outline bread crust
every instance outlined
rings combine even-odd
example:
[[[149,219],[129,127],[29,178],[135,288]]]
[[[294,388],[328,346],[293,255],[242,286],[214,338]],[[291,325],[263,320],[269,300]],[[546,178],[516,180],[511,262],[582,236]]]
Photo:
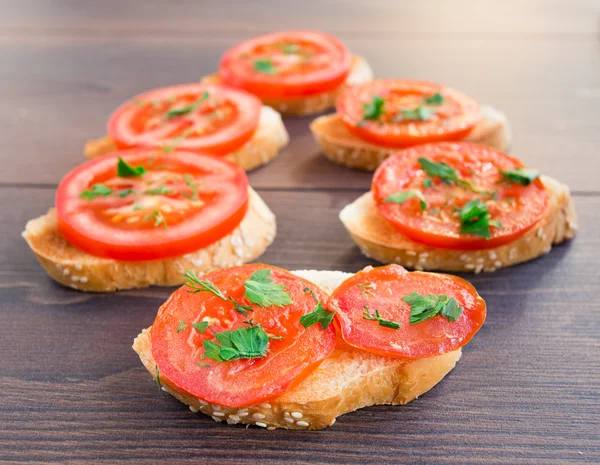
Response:
[[[311,123],[310,128],[324,155],[335,163],[347,167],[369,171],[373,171],[387,158],[397,152],[399,148],[389,148],[377,145],[364,140],[352,133],[342,121],[338,113],[318,117]],[[511,142],[511,133],[506,116],[502,113],[488,106],[482,106],[482,120],[469,134],[464,141],[486,145],[504,151],[509,149]]]
[[[22,235],[47,273],[58,283],[77,290],[89,292],[111,292],[119,290],[153,286],[172,286],[182,284],[184,280],[183,275],[188,270],[203,273],[214,269],[246,263],[260,256],[273,241],[276,233],[275,216],[257,193],[249,188],[249,206],[245,217],[235,230],[223,238],[207,247],[178,257],[160,260],[127,262],[93,256],[75,247],[65,240],[58,230],[56,212],[53,208],[46,214],[28,222]]]
[[[160,377],[162,389],[189,406],[191,411],[205,413],[218,422],[225,421],[229,424],[248,424],[270,429],[281,428],[318,430],[334,424],[338,416],[360,408],[378,404],[399,405],[405,404],[431,389],[454,367],[461,355],[461,349],[438,356],[410,361],[383,356],[356,349],[339,342],[338,347],[321,363],[317,369],[301,382],[280,396],[260,404],[239,408],[211,404],[179,390],[166,379]],[[152,355],[150,336],[151,327],[142,331],[134,341],[133,348],[150,374],[156,379],[157,367]],[[350,273],[319,271],[304,271],[296,273],[329,291],[341,283]],[[322,281],[328,278],[327,273],[337,273],[336,285],[328,286]]]
[[[250,171],[268,163],[278,156],[279,152],[289,143],[289,136],[281,118],[281,115],[269,107],[264,106],[261,111],[261,118],[259,122],[259,126],[250,140],[237,150],[222,157],[238,164],[246,171]],[[84,150],[85,157],[90,159],[105,155],[111,152],[118,150],[116,143],[110,136],[106,135],[99,139],[90,140],[86,144]]]
[[[454,250],[431,247],[415,242],[398,232],[378,211],[373,201],[371,192],[365,193],[351,204],[343,208],[339,216],[353,240],[367,257],[386,264],[395,263],[411,269],[462,272],[489,272],[519,263],[531,260],[550,251],[553,245],[573,238],[577,229],[577,219],[572,199],[567,186],[551,178],[543,176],[542,180],[549,196],[549,203],[547,212],[535,227],[513,242],[494,248],[478,250]]]
[[[313,115],[324,111],[334,107],[337,96],[344,86],[342,86],[336,89],[311,96],[303,97],[293,97],[281,99],[261,99],[264,104],[269,106],[286,116],[294,116]],[[353,55],[351,69],[344,85],[352,85],[373,80],[373,73],[367,61],[363,57]],[[221,83],[218,72],[201,78],[201,83],[217,84]]]

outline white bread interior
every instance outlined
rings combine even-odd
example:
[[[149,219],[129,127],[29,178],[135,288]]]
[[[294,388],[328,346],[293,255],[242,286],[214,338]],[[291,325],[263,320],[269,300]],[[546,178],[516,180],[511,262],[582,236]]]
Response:
[[[289,136],[283,122],[280,114],[268,106],[263,106],[261,109],[259,123],[257,128],[251,139],[247,141],[244,145],[235,151],[222,157],[236,163],[241,166],[244,170],[249,171],[268,163],[275,158],[279,153],[289,142]],[[89,140],[86,144],[84,150],[84,155],[89,159],[105,155],[118,149],[114,140],[110,136],[106,135],[104,137],[94,140]]]
[[[352,133],[342,121],[338,113],[317,117],[311,124],[310,128],[324,155],[333,162],[351,168],[373,171],[387,158],[401,149],[381,146],[364,140]],[[481,144],[505,151],[510,147],[512,137],[507,117],[501,112],[488,105],[481,105],[482,120],[467,136],[464,141]]]
[[[543,176],[542,180],[549,196],[548,210],[536,226],[515,241],[498,247],[480,250],[456,250],[435,248],[413,241],[399,232],[378,212],[370,192],[365,193],[352,203],[344,207],[338,216],[354,241],[366,256],[383,263],[395,263],[411,269],[478,273],[484,271],[490,272],[505,267],[530,260],[549,252],[553,245],[574,237],[577,227],[577,219],[573,203],[567,186],[551,178]]]
[[[93,256],[69,243],[58,231],[56,212],[53,208],[46,214],[28,222],[22,235],[47,273],[56,281],[65,286],[86,292],[111,292],[119,290],[153,286],[172,286],[182,284],[184,280],[183,275],[188,270],[193,270],[197,273],[203,273],[214,269],[243,264],[259,257],[273,241],[276,233],[275,216],[256,192],[250,188],[248,210],[243,220],[231,233],[209,246],[182,256],[160,260],[127,262]]]
[[[161,375],[160,380],[164,390],[189,406],[191,412],[201,412],[211,416],[217,422],[225,421],[229,424],[247,424],[270,429],[280,428],[317,430],[332,425],[338,416],[369,405],[384,404],[399,405],[407,403],[431,389],[454,367],[461,355],[461,349],[438,356],[410,361],[383,356],[352,348],[339,342],[338,347],[305,379],[280,396],[256,405],[240,408],[210,404],[179,390]],[[303,270],[292,272],[316,284],[329,294],[352,274],[336,271]],[[150,328],[142,331],[134,341],[133,348],[150,374],[156,377],[156,365],[152,355],[150,336]]]

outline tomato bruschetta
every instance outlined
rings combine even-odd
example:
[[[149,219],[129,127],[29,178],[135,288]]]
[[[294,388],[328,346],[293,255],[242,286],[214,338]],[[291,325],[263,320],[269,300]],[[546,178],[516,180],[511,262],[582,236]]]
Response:
[[[55,207],[46,214],[27,223],[23,236],[48,274],[59,283],[81,291],[104,292],[157,285],[173,286],[184,282],[184,272],[189,269],[199,272],[245,263],[261,255],[274,239],[276,228],[274,215],[258,195],[249,186],[246,173],[236,164],[216,157],[178,150],[168,153],[155,149],[134,149],[118,152],[86,162],[73,170],[63,178],[57,190]]]
[[[122,104],[109,118],[106,137],[96,140],[90,140],[86,145],[84,153],[87,158],[94,158],[120,149],[141,148],[159,149],[167,153],[175,149],[212,155],[232,161],[249,171],[267,163],[276,157],[281,149],[287,145],[289,138],[279,114],[269,107],[263,105],[255,96],[243,91],[216,85],[194,83],[156,89],[143,93]]]
[[[275,109],[284,115],[305,115],[318,113],[333,107],[338,94],[345,86],[371,81],[373,74],[367,62],[363,58],[351,55],[350,51],[337,39],[325,33],[309,30],[297,30],[280,32],[264,35],[247,40],[227,50],[221,60],[218,73],[203,78],[201,82],[212,83],[221,83],[234,88],[242,89],[255,95],[265,104]]]
[[[372,171],[387,158],[400,149],[425,143],[448,141],[469,141],[505,151],[509,148],[511,136],[506,117],[500,112],[488,106],[480,105],[473,99],[453,89],[427,82],[398,79],[382,79],[344,89],[337,98],[335,114],[322,116],[313,121],[310,127],[325,156],[334,162],[348,167]]]
[[[376,268],[368,267],[356,274],[331,271],[289,271],[266,265],[246,265],[201,275],[188,272],[186,285],[173,293],[161,307],[153,324],[138,335],[133,345],[142,362],[161,388],[189,406],[191,411],[209,415],[217,422],[248,424],[270,429],[321,429],[333,424],[339,415],[375,404],[406,404],[435,386],[455,365],[461,355],[461,349],[483,325],[486,314],[486,304],[469,283],[459,277],[421,272],[410,273],[398,265]]]
[[[340,211],[340,218],[353,239],[365,255],[383,263],[395,263],[419,270],[468,271],[475,272],[490,271],[533,259],[549,251],[553,245],[573,237],[577,228],[576,214],[567,186],[526,167],[521,161],[495,149],[469,143],[444,142],[422,145],[402,150],[382,163],[374,174],[371,190]]]

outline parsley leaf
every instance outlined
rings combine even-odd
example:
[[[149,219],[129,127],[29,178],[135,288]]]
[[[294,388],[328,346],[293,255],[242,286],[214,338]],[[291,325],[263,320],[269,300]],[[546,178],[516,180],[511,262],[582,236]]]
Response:
[[[277,74],[278,70],[275,67],[271,59],[260,59],[255,61],[253,66],[256,71],[266,74]]]
[[[222,300],[226,301],[228,300],[218,288],[208,280],[200,280],[196,275],[193,270],[188,270],[184,275],[186,282],[183,284],[188,288],[188,292],[196,293],[201,292],[209,292]]]
[[[133,167],[125,161],[119,156],[117,166],[117,175],[120,177],[130,177],[143,175],[147,170],[142,166]]]
[[[380,326],[390,328],[396,330],[400,328],[401,324],[397,322],[390,320],[385,319],[381,317],[378,310],[375,310],[375,314],[371,314],[369,309],[365,304],[364,308],[365,310],[363,314],[363,319],[374,321],[377,321]]]
[[[402,300],[411,306],[410,324],[416,324],[439,315],[444,316],[448,321],[452,322],[459,318],[463,311],[463,307],[458,305],[458,301],[454,298],[449,299],[447,295],[443,294],[439,295],[432,294],[428,295],[424,295],[414,292],[402,298]]]
[[[133,193],[133,190],[131,189],[126,189],[119,193],[119,197],[123,198]]]
[[[414,189],[403,191],[396,193],[392,194],[385,198],[385,202],[392,203],[401,204],[405,201],[416,196],[420,202],[421,210],[425,210],[427,207],[427,203],[421,191]]]
[[[443,103],[445,99],[443,95],[439,92],[434,94],[429,97],[424,98],[424,102],[427,104],[432,105],[439,105]]]
[[[199,322],[192,324],[193,328],[194,328],[201,333],[204,333],[208,329],[209,323],[208,321],[203,321]]]
[[[410,120],[425,121],[429,119],[436,112],[431,109],[421,105],[413,109],[402,109],[402,120]]]
[[[157,384],[159,391],[162,391],[162,383],[161,385],[159,370],[158,365],[155,365],[155,376]]]
[[[369,293],[374,289],[374,286],[372,282],[366,282],[364,283],[360,283],[355,285],[360,288],[364,297],[366,298]]]
[[[165,185],[161,185],[161,186],[154,188],[148,189],[144,192],[145,194],[154,195],[163,195],[171,193],[170,189],[166,186]]]
[[[464,180],[459,177],[457,170],[444,162],[435,162],[421,156],[418,161],[422,169],[430,176],[438,177],[445,183],[449,184],[453,182],[467,188],[473,192],[477,193],[488,194],[488,193],[477,189],[469,182]]]
[[[487,204],[479,199],[474,199],[463,206],[459,212],[459,217],[461,225],[460,234],[473,234],[488,239],[491,237],[490,226],[493,226],[501,230],[502,226],[501,223],[493,220],[491,220]]]
[[[249,327],[241,327],[234,331],[225,331],[220,333],[216,333],[215,337],[219,343],[209,340],[203,340],[203,346],[205,350],[204,356],[219,362],[224,362],[234,360],[252,358],[260,358],[267,355],[267,347],[269,339],[267,334],[262,327],[257,325]]]
[[[196,185],[194,177],[188,173],[185,173],[184,176],[185,181],[187,186],[191,189],[192,193],[191,198],[193,200],[198,200],[199,197],[197,185]]]
[[[203,368],[210,368],[210,365],[208,364],[197,361],[196,364],[197,365]]]
[[[384,106],[385,100],[378,96],[373,96],[372,101],[363,105],[363,118],[359,124],[360,125],[364,124],[364,120],[377,120],[383,115],[384,111]]]
[[[523,186],[528,186],[532,182],[538,178],[539,178],[540,174],[538,171],[521,168],[516,168],[516,169],[504,171],[499,171],[502,176],[502,181],[519,184]]]
[[[183,319],[182,320],[181,319],[177,328],[177,333],[181,332],[181,331],[189,326],[186,324],[185,323]]]
[[[423,186],[426,188],[432,187],[433,183],[432,183],[431,179],[427,178],[423,181]]]
[[[85,198],[88,200],[92,200],[96,197],[102,196],[103,197],[110,195],[114,191],[103,184],[95,184],[90,188],[83,191],[80,195],[81,198]]]
[[[313,311],[307,314],[303,315],[300,319],[300,323],[306,328],[310,327],[317,323],[320,323],[322,329],[325,330],[331,323],[336,312],[329,311],[323,307],[321,302],[319,301]]]
[[[285,291],[286,287],[280,284],[274,284],[269,276],[271,275],[271,270],[267,268],[257,270],[252,274],[249,280],[245,282],[245,292],[244,296],[251,302],[261,307],[277,306],[281,307],[292,303],[290,293]]]
[[[293,54],[298,52],[299,48],[300,48],[298,44],[292,43],[288,43],[286,44],[282,44],[281,46],[281,50],[282,50],[284,54]]]
[[[316,296],[313,290],[307,287],[306,286],[303,290],[303,292],[308,293],[310,293],[314,300],[318,303],[319,301]]]
[[[169,118],[181,116],[188,114],[195,110],[199,105],[209,97],[209,93],[205,91],[202,96],[198,98],[198,100],[184,107],[171,110],[165,113],[165,117]]]
[[[248,316],[248,311],[253,311],[254,309],[250,306],[245,306],[240,304],[234,299],[230,296],[228,298],[230,302],[234,305],[234,309],[245,316]]]
[[[157,227],[162,224],[166,230],[168,226],[164,217],[161,212],[157,209],[154,209],[148,213],[144,216],[143,221],[147,221],[152,220],[154,221],[154,226]]]

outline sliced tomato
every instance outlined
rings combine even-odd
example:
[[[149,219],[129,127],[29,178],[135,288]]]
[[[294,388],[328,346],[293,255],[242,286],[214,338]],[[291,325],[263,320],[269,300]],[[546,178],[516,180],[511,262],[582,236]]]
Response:
[[[281,32],[260,36],[240,43],[227,51],[221,61],[219,71],[220,80],[227,85],[245,90],[263,98],[278,98],[310,96],[338,88],[345,80],[350,70],[351,56],[347,48],[332,36],[317,31],[301,30]]]
[[[344,281],[332,294],[326,304],[329,309],[336,312],[335,318],[340,328],[343,340],[350,345],[375,353],[395,357],[413,359],[439,355],[458,349],[467,343],[483,324],[486,314],[486,304],[470,283],[460,278],[448,275],[419,272],[408,272],[397,264],[378,268],[367,268]],[[412,293],[424,295],[446,295],[448,299],[455,298],[464,311],[455,321],[450,321],[440,314],[415,324],[410,323],[411,306],[401,299]],[[401,325],[396,329],[380,325],[378,321],[365,319],[365,310],[372,316],[377,310],[381,318]]]
[[[158,366],[161,377],[171,384],[193,396],[215,404],[236,407],[252,405],[279,395],[310,374],[335,347],[336,337],[333,325],[324,330],[317,324],[306,328],[300,324],[300,318],[314,309],[316,305],[315,297],[323,302],[327,297],[317,286],[282,269],[265,265],[248,265],[216,271],[205,275],[200,279],[208,280],[228,298],[232,298],[239,304],[253,308],[247,317],[237,311],[230,300],[225,301],[209,292],[191,293],[184,287],[176,291],[161,308],[151,330],[152,354]],[[214,334],[226,331],[236,331],[242,327],[248,328],[248,318],[264,329],[269,336],[266,356],[261,358],[249,358],[220,362],[204,357],[203,341],[210,340],[218,343]],[[258,307],[244,297],[244,284],[256,270],[270,268],[272,282],[285,286],[285,291],[290,293],[292,304],[284,306]],[[208,321],[208,329],[203,333],[192,325]]]
[[[340,94],[336,103],[337,112],[349,130],[361,138],[373,143],[392,147],[402,147],[429,142],[458,140],[464,138],[481,119],[478,102],[455,90],[429,82],[394,79],[382,79],[346,88]],[[378,111],[369,111],[369,107],[379,98],[384,102]]]
[[[221,86],[193,83],[157,89],[138,95],[118,108],[110,117],[107,128],[109,136],[114,139],[120,148],[144,147],[162,148],[168,151],[175,147],[182,150],[222,155],[230,153],[238,148],[251,138],[258,125],[262,103],[255,97],[245,92]]]
[[[438,143],[419,146],[402,150],[382,163],[374,174],[372,185],[373,197],[379,212],[399,231],[413,240],[434,247],[454,249],[482,249],[496,247],[513,241],[535,226],[545,214],[548,204],[548,196],[540,179],[526,186],[503,182],[501,172],[524,167],[523,163],[500,151],[468,143]],[[490,227],[491,238],[486,238],[471,234],[461,234],[460,209],[473,199],[479,199],[487,205],[489,217],[495,226]],[[461,182],[446,182],[437,176],[429,176],[422,168],[418,158],[425,158],[437,163],[444,163],[456,170]],[[416,197],[399,204],[385,201],[390,195],[407,190],[420,191],[428,205],[423,211],[419,201]]]
[[[166,154],[159,150],[149,149],[138,149],[113,153],[81,164],[63,178],[57,190],[56,203],[59,230],[70,243],[92,255],[120,260],[152,260],[178,256],[206,247],[228,234],[239,225],[246,213],[248,202],[248,182],[246,174],[239,166],[222,159],[190,152],[176,151]],[[116,174],[119,156],[132,167],[143,167],[146,171],[143,175],[123,177]]]

